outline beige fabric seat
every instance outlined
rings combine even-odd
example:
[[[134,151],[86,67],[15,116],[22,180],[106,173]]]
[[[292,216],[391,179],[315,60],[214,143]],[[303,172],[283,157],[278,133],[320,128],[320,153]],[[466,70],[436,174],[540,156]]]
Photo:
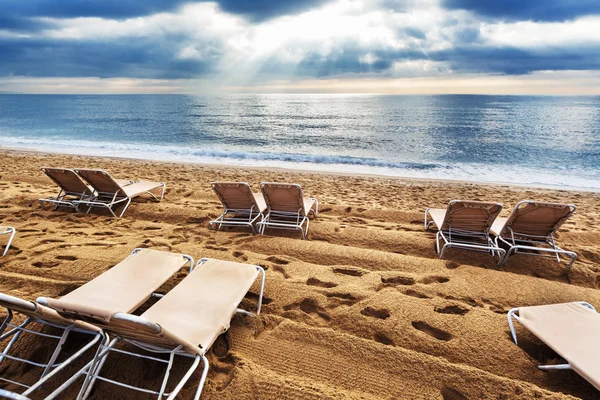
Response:
[[[493,242],[489,235],[490,228],[502,209],[501,203],[460,200],[454,200],[449,202],[447,209],[435,208],[426,208],[425,213],[424,226],[427,231],[432,225],[437,228],[436,239],[436,250],[442,259],[446,249],[451,247],[470,250],[490,252],[494,256],[497,252],[501,261],[505,252]],[[440,248],[441,240],[445,244]]]
[[[123,215],[129,206],[133,198],[137,197],[143,194],[149,194],[154,200],[159,201],[163,198],[166,188],[165,183],[159,182],[144,181],[118,180],[112,178],[110,174],[103,170],[83,169],[74,170],[86,181],[93,187],[96,193],[92,198],[79,200],[74,202],[76,204],[82,204],[88,206],[88,214],[93,207],[100,207],[107,208],[113,216],[117,217],[113,209],[123,204],[124,207],[119,217]],[[157,190],[161,190],[160,198],[155,195],[152,191]]]
[[[260,186],[267,205],[267,213],[264,219],[257,224],[261,234],[264,234],[266,228],[288,229],[301,231],[303,240],[307,239],[309,226],[309,215],[317,216],[319,207],[319,203],[316,198],[304,196],[301,185],[296,184],[280,183],[262,182]]]
[[[2,257],[4,257],[7,253],[14,238],[16,234],[16,230],[14,227],[8,226],[1,226],[0,224],[0,236],[7,235],[9,235],[9,238],[6,244],[2,253]]]
[[[185,265],[193,262],[191,257],[183,254],[166,252],[150,249],[136,249],[124,260],[92,280],[58,299],[43,299],[38,301],[60,312],[77,319],[85,320],[89,317],[96,322],[96,318],[108,323],[115,313],[129,313],[135,310],[149,299],[154,292]]]
[[[516,320],[568,362],[567,364],[540,366],[539,369],[572,369],[593,385],[596,389],[600,390],[600,347],[597,343],[600,332],[600,316],[590,304],[581,302],[567,303],[516,308],[509,311],[508,318],[509,326],[515,343],[517,343],[516,332],[512,320]]]
[[[114,337],[113,341],[95,356],[94,364],[102,366],[111,351],[120,351],[114,347],[121,340],[126,340],[144,350],[170,354],[170,361],[178,354],[194,358],[194,362],[188,371],[170,394],[166,394],[166,385],[169,374],[170,364],[167,370],[163,384],[159,391],[127,385],[131,389],[157,394],[159,399],[166,395],[170,399],[175,398],[202,359],[204,366],[200,382],[194,399],[199,399],[209,367],[205,354],[220,334],[227,330],[232,316],[237,312],[255,315],[237,308],[258,277],[262,275],[258,297],[257,314],[260,313],[264,288],[264,271],[260,266],[212,259],[204,259],[199,261],[195,269],[180,283],[139,317],[126,313],[115,313],[110,320],[105,320],[105,313],[100,312],[94,317],[99,321],[105,333]],[[93,365],[81,370],[74,378],[83,375],[87,375],[79,396],[83,398],[90,392],[95,378],[121,385],[122,383],[99,376],[101,368],[95,369]],[[74,309],[63,311],[73,313],[81,312]],[[132,356],[137,354],[130,352]]]
[[[497,218],[490,230],[491,234],[495,236],[495,241],[498,246],[500,242],[509,247],[504,258],[503,262],[507,261],[509,257],[515,254],[523,254],[554,257],[560,263],[560,255],[567,256],[570,260],[566,270],[569,270],[576,259],[576,253],[564,250],[556,245],[554,235],[563,223],[571,217],[575,211],[575,205],[569,204],[539,202],[525,200],[518,203],[508,218]]]
[[[214,182],[210,185],[224,207],[223,213],[216,219],[209,222],[209,228],[215,227],[219,229],[223,226],[246,226],[250,227],[253,233],[257,233],[254,225],[258,220],[263,218],[267,206],[262,193],[253,193],[249,185],[244,182]]]

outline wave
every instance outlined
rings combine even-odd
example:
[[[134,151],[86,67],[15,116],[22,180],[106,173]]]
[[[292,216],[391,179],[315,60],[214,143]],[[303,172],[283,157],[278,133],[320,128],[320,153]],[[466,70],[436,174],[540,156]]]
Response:
[[[600,170],[592,168],[587,169],[565,167],[558,173],[550,169],[517,166],[513,164],[499,165],[476,163],[423,163],[383,160],[374,158],[343,155],[310,154],[235,150],[227,150],[216,148],[196,148],[183,145],[179,146],[169,145],[71,140],[61,137],[26,137],[4,136],[0,133],[1,147],[21,149],[29,149],[47,152],[97,156],[107,156],[162,161],[231,165],[231,166],[274,167],[315,171],[404,177],[408,178],[454,180],[509,184],[518,184],[530,186],[548,186],[600,190]]]

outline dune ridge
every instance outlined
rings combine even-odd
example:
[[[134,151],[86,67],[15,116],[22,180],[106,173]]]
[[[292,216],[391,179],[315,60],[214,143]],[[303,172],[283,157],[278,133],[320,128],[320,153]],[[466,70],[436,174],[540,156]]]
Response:
[[[600,308],[600,255],[598,225],[600,221],[600,194],[503,186],[263,170],[35,153],[2,151],[0,162],[0,223],[17,227],[18,233],[11,250],[0,262],[0,291],[27,299],[65,294],[119,262],[137,246],[262,265],[267,271],[264,308],[260,318],[235,316],[228,333],[220,337],[209,357],[211,367],[202,399],[427,399],[600,398],[593,387],[572,371],[537,371],[537,364],[558,362],[558,356],[523,329],[519,329],[520,346],[510,340],[505,312],[517,306],[584,300]],[[520,199],[576,203],[578,212],[562,227],[557,240],[562,247],[579,253],[568,277],[564,265],[551,260],[518,256],[499,267],[490,255],[451,249],[443,261],[434,252],[434,233],[423,231],[423,212],[426,206],[443,206],[455,198],[501,201],[505,217]],[[208,185],[213,180],[247,181],[257,190],[260,181],[283,181],[301,183],[307,195],[318,197],[322,206],[318,218],[310,224],[309,241],[302,241],[296,232],[267,231],[265,236],[252,236],[246,229],[208,231],[207,222],[218,215],[221,206]],[[90,215],[43,211],[36,200],[55,193],[55,188],[39,169],[43,166],[105,168],[118,178],[140,178],[167,182],[166,198],[159,204],[144,198],[134,201],[122,220],[110,218],[106,212],[93,211]],[[128,381],[157,389],[164,367],[114,355],[102,372],[108,376],[127,375]],[[93,393],[93,399],[143,399],[147,396],[99,382]],[[42,360],[47,354],[48,345],[24,339],[15,350]],[[4,361],[0,367],[2,376],[32,378],[35,370]],[[191,398],[200,375],[195,373],[180,397]],[[256,301],[256,286],[243,303],[251,308]],[[162,289],[168,290],[185,275],[181,272]],[[186,364],[174,369],[171,376],[181,376]],[[75,384],[64,397],[73,398],[78,389]],[[73,349],[81,338],[75,336],[69,345]]]

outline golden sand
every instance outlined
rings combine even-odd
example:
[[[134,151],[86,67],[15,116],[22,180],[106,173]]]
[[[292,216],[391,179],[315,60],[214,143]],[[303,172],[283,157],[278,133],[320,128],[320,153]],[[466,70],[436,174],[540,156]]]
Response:
[[[27,299],[61,296],[115,265],[137,246],[263,265],[267,271],[264,311],[258,319],[236,316],[228,333],[221,337],[208,357],[211,366],[202,399],[485,399],[598,397],[598,391],[572,371],[543,372],[535,368],[540,363],[558,363],[558,356],[519,326],[519,347],[511,341],[505,315],[511,307],[583,300],[600,308],[600,233],[600,194],[471,184],[306,173],[13,152],[0,153],[0,224],[11,225],[19,230],[11,250],[0,262],[0,291]],[[579,254],[568,277],[563,262],[516,255],[507,265],[498,267],[490,254],[450,250],[444,260],[436,258],[433,233],[423,231],[423,211],[428,206],[443,207],[452,199],[490,200],[504,203],[504,217],[520,199],[575,203],[578,208],[574,217],[564,225],[557,238],[560,245]],[[318,218],[310,223],[309,241],[301,241],[297,232],[269,231],[263,236],[254,236],[242,228],[217,232],[208,230],[207,223],[220,213],[220,204],[208,185],[213,180],[248,181],[256,190],[260,181],[296,182],[303,186],[307,195],[318,197],[322,205]],[[122,219],[109,218],[106,212],[79,213],[43,211],[36,199],[56,194],[55,185],[38,169],[43,166],[104,168],[117,177],[166,181],[168,190],[161,204],[142,198],[134,201]],[[125,376],[128,382],[158,389],[165,366],[114,355],[110,357],[102,373],[107,377]],[[98,382],[92,399],[145,399],[150,397]],[[36,370],[5,361],[0,367],[2,377],[31,379]],[[14,351],[42,360],[48,356],[48,345],[25,340]],[[191,398],[200,377],[196,372],[180,397]],[[71,351],[80,345],[81,336],[75,335],[66,348]],[[256,302],[256,288],[244,303],[249,308]],[[75,385],[63,398],[73,398],[79,388]],[[187,362],[172,373],[179,378]]]

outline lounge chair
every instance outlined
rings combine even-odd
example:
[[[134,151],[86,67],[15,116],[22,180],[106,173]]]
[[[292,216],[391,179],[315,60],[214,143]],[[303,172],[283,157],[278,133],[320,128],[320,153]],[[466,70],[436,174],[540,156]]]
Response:
[[[260,187],[267,205],[267,213],[264,219],[257,223],[260,233],[264,234],[266,227],[271,228],[295,230],[301,231],[303,240],[307,239],[309,226],[309,216],[312,212],[314,218],[318,215],[319,203],[316,198],[308,197],[303,195],[302,187],[298,184],[276,183],[262,182]]]
[[[512,319],[517,321],[568,362],[564,364],[537,366],[542,370],[558,369],[559,370],[572,369],[593,385],[596,389],[600,390],[600,368],[598,364],[600,357],[600,348],[597,343],[600,332],[600,317],[593,306],[584,302],[567,303],[515,308],[511,309],[508,314],[508,323],[515,344],[517,344],[517,337]]]
[[[132,199],[143,194],[148,194],[153,197],[156,201],[160,201],[164,196],[166,188],[165,183],[159,182],[139,181],[123,185],[119,181],[114,179],[105,170],[79,169],[74,170],[86,181],[93,187],[96,192],[92,198],[74,201],[75,204],[80,204],[88,206],[88,213],[94,207],[98,207],[107,208],[115,218],[117,216],[113,209],[124,203],[124,208],[118,217],[122,217],[130,204]],[[151,191],[161,189],[160,199]]]
[[[2,257],[6,255],[8,251],[16,233],[16,229],[14,227],[6,226],[0,226],[0,236],[7,234],[10,235],[8,241],[5,246],[5,248],[2,254]]]
[[[509,247],[502,262],[506,262],[509,257],[515,254],[527,254],[537,256],[555,257],[560,263],[560,254],[571,258],[566,270],[569,270],[576,259],[577,254],[573,252],[564,250],[556,245],[554,235],[557,230],[575,211],[576,207],[571,204],[545,203],[525,200],[518,203],[509,218],[497,218],[490,230],[491,234],[495,236],[496,246],[501,242]]]
[[[23,363],[42,370],[38,381],[32,385],[26,383],[22,381],[10,380],[0,376],[0,380],[23,389],[22,394],[6,390],[0,397],[6,397],[16,399],[26,397],[18,397],[29,395],[38,389],[49,379],[99,342],[102,338],[99,328],[84,323],[78,324],[61,316],[54,310],[31,301],[27,301],[16,297],[0,293],[0,306],[6,309],[7,314],[0,326],[0,345],[2,349],[0,356],[0,365],[7,360]],[[50,358],[45,362],[38,362],[20,357],[15,354],[9,354],[12,348],[23,335],[32,335],[57,341]],[[87,343],[64,361],[57,362],[63,346],[69,334],[74,331],[88,334],[92,336]],[[25,320],[17,326],[11,322],[15,312],[26,316]],[[56,328],[61,334],[51,334],[43,330],[44,326]]]
[[[224,207],[223,213],[216,219],[209,222],[209,228],[215,226],[219,230],[223,225],[236,226],[249,226],[253,233],[257,232],[253,224],[259,219],[264,217],[264,213],[267,207],[262,193],[253,193],[250,187],[247,183],[239,182],[211,182],[212,188]]]
[[[236,312],[249,315],[256,315],[237,308],[257,278],[261,275],[260,289],[256,314],[260,313],[264,288],[265,276],[264,271],[260,266],[210,259],[201,259],[191,273],[180,283],[140,316],[137,316],[98,304],[94,309],[81,307],[74,303],[65,303],[60,300],[42,300],[58,310],[75,315],[85,314],[87,320],[102,328],[107,338],[113,337],[109,344],[101,344],[93,361],[84,367],[69,380],[66,386],[85,374],[85,380],[79,394],[78,399],[86,399],[97,379],[134,390],[154,394],[161,400],[165,396],[173,400],[202,361],[203,370],[194,399],[199,399],[208,372],[209,364],[205,355],[219,335],[228,330],[231,318]],[[138,387],[101,376],[100,371],[111,351],[164,363],[168,367],[160,388],[156,390]],[[171,367],[175,361],[177,355],[193,359],[192,365],[171,391],[167,394],[167,384]],[[125,341],[146,352],[169,355],[168,360],[127,350],[117,349],[116,345],[121,341]],[[54,393],[46,398],[49,400],[55,397]]]
[[[442,259],[446,248],[454,248],[490,252],[494,257],[497,252],[501,262],[505,251],[494,244],[489,235],[489,231],[493,222],[501,211],[503,206],[499,203],[472,201],[454,200],[449,202],[446,209],[426,208],[424,226],[427,231],[433,224],[437,228],[436,239],[436,251]],[[444,243],[440,250],[440,238]],[[428,214],[431,219],[428,221]]]
[[[78,205],[72,202],[75,200],[82,200],[91,198],[94,192],[92,188],[87,185],[74,170],[62,168],[56,168],[42,167],[41,170],[61,189],[55,197],[42,199],[38,200],[45,210],[48,204],[54,205],[53,210],[55,210],[59,207],[63,206],[73,208],[78,210]]]
[[[96,326],[87,324],[84,320],[87,318],[86,313],[93,313],[101,305],[128,312],[134,311],[153,295],[159,297],[154,292],[172,276],[188,263],[193,268],[193,260],[190,256],[147,249],[135,249],[129,256],[112,268],[85,284],[57,300],[62,304],[75,304],[82,310],[82,314],[72,315],[48,307],[48,302],[42,296],[37,303],[30,302],[6,295],[0,294],[0,305],[7,309],[7,316],[0,327],[0,341],[12,338],[0,356],[0,363],[5,358],[27,363],[44,369],[40,381],[30,387],[22,383],[11,381],[1,377],[2,380],[28,388],[23,394],[30,394],[64,367],[72,362],[104,337]],[[44,364],[31,362],[8,353],[23,332],[55,339],[59,341],[49,361]],[[94,339],[63,363],[55,364],[68,335],[71,331],[79,331],[97,335]],[[31,322],[62,329],[62,336],[52,335],[27,328]],[[14,310],[29,317],[19,326],[10,324]],[[10,331],[2,333],[7,326],[13,327]]]

